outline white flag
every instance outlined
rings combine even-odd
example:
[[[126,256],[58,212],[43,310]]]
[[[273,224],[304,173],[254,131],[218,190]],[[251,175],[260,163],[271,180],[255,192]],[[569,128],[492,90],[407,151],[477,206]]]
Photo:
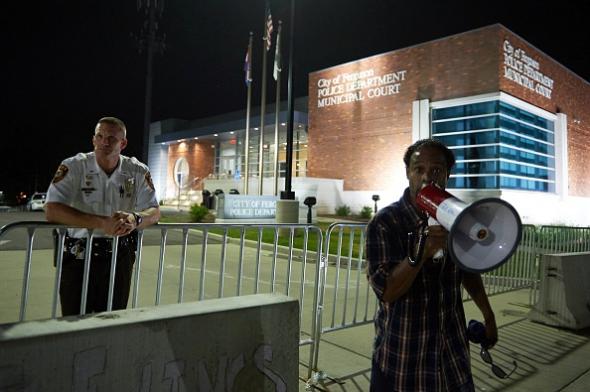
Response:
[[[281,38],[280,40],[281,30],[281,25],[279,20],[279,26],[276,44],[275,51],[273,74],[275,81],[278,80],[278,73],[282,71],[281,66],[281,51],[280,46]]]

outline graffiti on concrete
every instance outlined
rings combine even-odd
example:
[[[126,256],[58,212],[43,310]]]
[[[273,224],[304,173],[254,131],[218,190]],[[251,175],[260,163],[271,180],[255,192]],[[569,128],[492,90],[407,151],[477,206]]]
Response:
[[[287,385],[282,376],[271,368],[273,357],[272,345],[262,344],[256,348],[252,354],[241,353],[232,358],[227,355],[220,355],[214,362],[200,359],[193,363],[177,358],[164,362],[161,369],[161,358],[147,358],[141,362],[139,375],[136,385],[132,385],[133,390],[144,392],[160,391],[179,392],[189,389],[205,392],[221,392],[233,390],[241,372],[249,367],[254,368],[273,384],[275,392],[287,392]],[[123,370],[126,374],[122,378],[112,374],[122,370],[109,368],[109,351],[107,346],[99,346],[76,352],[72,359],[72,374],[71,383],[73,392],[94,392],[105,390],[104,384],[116,380],[129,384],[129,375],[133,365]],[[8,391],[13,392],[28,391],[31,385],[35,384],[34,379],[39,369],[28,369],[21,364],[0,366],[0,392]],[[61,374],[51,374],[55,380],[64,380]],[[66,372],[65,367],[57,366],[57,373],[61,368]],[[251,379],[245,377],[246,382]]]

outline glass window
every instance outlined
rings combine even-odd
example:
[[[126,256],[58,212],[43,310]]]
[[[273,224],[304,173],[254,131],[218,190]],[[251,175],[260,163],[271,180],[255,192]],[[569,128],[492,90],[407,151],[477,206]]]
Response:
[[[439,140],[452,149],[455,154],[457,162],[451,173],[448,188],[481,189],[505,188],[548,192],[554,191],[555,170],[554,121],[537,115],[497,99],[484,102],[432,109],[432,137]]]
[[[554,132],[554,122],[545,118],[531,114],[525,111],[507,103],[500,100],[499,108],[500,106],[500,113],[505,114],[509,116],[529,123],[548,130],[549,131]]]
[[[449,146],[456,146],[475,145],[484,144],[499,143],[499,131],[486,131],[485,132],[469,133],[462,133],[454,135],[440,136],[436,138],[441,141],[445,144]]]
[[[499,117],[495,114],[490,116],[469,119],[455,120],[433,123],[432,126],[432,133],[434,134],[452,132],[459,132],[472,130],[496,128],[499,128]]]
[[[498,101],[489,101],[487,102],[464,105],[450,107],[438,109],[432,113],[433,115],[432,119],[435,120],[463,117],[473,116],[485,114],[498,113]]]
[[[448,182],[447,187],[450,188],[479,189],[493,189],[498,188],[498,176],[478,176],[476,177],[451,177]]]
[[[496,145],[492,146],[483,146],[477,147],[461,148],[453,149],[457,163],[461,160],[484,159],[489,159],[498,158],[498,150],[499,146]],[[450,143],[446,145],[451,146]]]
[[[455,174],[498,174],[498,161],[488,161],[466,162],[458,162],[453,169],[452,173]]]
[[[511,118],[501,116],[499,121],[502,128],[516,132],[519,134],[525,135],[536,139],[550,143],[554,143],[554,133],[547,130],[543,130],[517,121]]]

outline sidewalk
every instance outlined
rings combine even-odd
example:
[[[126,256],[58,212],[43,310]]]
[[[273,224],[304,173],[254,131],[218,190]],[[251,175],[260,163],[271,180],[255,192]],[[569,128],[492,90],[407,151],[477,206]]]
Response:
[[[590,329],[579,331],[566,330],[535,323],[527,320],[529,290],[521,290],[489,297],[496,314],[500,341],[490,352],[495,363],[507,372],[513,369],[512,360],[516,361],[518,366],[516,370],[508,379],[502,380],[493,376],[490,367],[480,359],[478,346],[471,344],[472,368],[477,391],[545,391],[584,392],[590,390]],[[373,324],[361,326],[324,334],[320,344],[319,369],[335,380],[339,380],[343,385],[327,379],[314,390],[333,391],[369,391],[371,347],[374,334]],[[300,347],[300,391],[305,391],[305,380],[308,371],[309,347]],[[481,316],[472,301],[465,303],[466,318],[481,320]]]

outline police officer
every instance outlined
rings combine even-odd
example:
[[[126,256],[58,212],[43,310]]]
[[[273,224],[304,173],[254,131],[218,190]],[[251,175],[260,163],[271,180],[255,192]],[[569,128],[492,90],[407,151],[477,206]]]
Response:
[[[80,153],[63,161],[59,167],[48,189],[45,208],[47,221],[75,227],[94,229],[94,238],[91,245],[91,263],[86,312],[98,312],[107,310],[107,303],[113,240],[119,239],[112,309],[125,309],[128,299],[136,246],[136,229],[142,229],[157,222],[161,216],[148,167],[135,159],[120,154],[127,144],[125,123],[114,117],[104,117],[97,122],[93,138],[94,152]],[[79,314],[80,309],[87,229],[68,229],[64,249],[60,293],[61,308],[63,316]]]

